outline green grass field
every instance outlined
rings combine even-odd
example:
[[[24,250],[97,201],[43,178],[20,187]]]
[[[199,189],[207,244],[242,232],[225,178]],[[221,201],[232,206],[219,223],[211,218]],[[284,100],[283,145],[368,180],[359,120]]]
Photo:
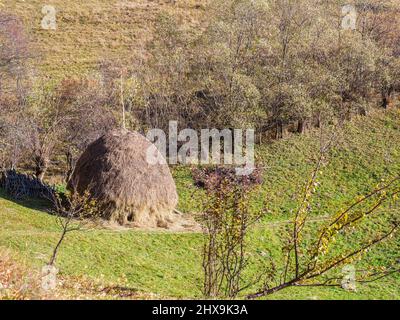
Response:
[[[8,11],[21,17],[29,34],[33,55],[33,74],[37,79],[37,86],[43,81],[57,82],[65,78],[84,75],[96,71],[99,62],[104,59],[125,63],[135,57],[146,58],[146,44],[151,40],[155,23],[162,12],[172,13],[184,27],[196,31],[207,23],[206,1],[182,0],[173,5],[169,0],[85,0],[53,0],[47,3],[37,0],[0,0],[0,10]],[[78,278],[82,277],[108,285],[117,285],[162,298],[201,298],[202,280],[201,259],[202,235],[198,233],[151,232],[134,230],[115,230],[98,228],[69,234],[61,247],[57,262],[62,278]],[[321,185],[314,199],[311,213],[314,218],[326,217],[333,214],[357,197],[374,188],[380,181],[400,174],[400,114],[397,109],[354,119],[346,125],[329,163],[320,176]],[[305,135],[292,135],[286,139],[266,144],[257,148],[257,161],[263,168],[263,186],[252,194],[251,207],[256,211],[266,205],[269,214],[252,232],[250,238],[250,253],[253,260],[249,274],[258,273],[262,266],[262,253],[268,249],[278,264],[282,256],[280,249],[287,233],[288,222],[296,209],[298,193],[312,170],[319,146],[318,132],[311,132]],[[32,270],[39,270],[47,262],[60,233],[53,216],[47,214],[45,203],[33,200],[14,202],[0,189],[0,250],[9,250]],[[338,288],[291,288],[279,292],[267,299],[400,299],[400,276],[396,275],[372,283],[358,286],[357,292],[348,292]],[[193,185],[189,167],[172,167],[179,195],[179,210],[188,214],[202,211],[204,194]],[[361,226],[359,230],[343,236],[334,247],[333,254],[345,247],[354,248],[369,234],[384,228],[387,214],[394,211],[399,216],[399,208],[384,207],[371,222]],[[359,264],[360,268],[368,264],[378,266],[400,258],[400,239],[398,235],[391,243],[384,243],[368,253],[365,262]],[[41,26],[43,4],[53,5],[57,11],[57,30],[43,30]],[[308,227],[311,235],[322,222],[314,222]]]
[[[201,298],[202,277],[201,264],[201,252],[202,236],[198,233],[147,232],[135,230],[123,230],[93,229],[69,234],[60,251],[58,265],[62,276],[79,277],[83,276],[96,281],[121,285],[140,292],[154,294],[158,297],[181,298]],[[392,177],[400,173],[400,113],[396,110],[376,114],[372,117],[360,117],[347,124],[339,143],[335,148],[331,160],[320,177],[321,187],[313,203],[312,216],[323,217],[336,212],[352,199],[374,188],[381,179]],[[258,273],[262,262],[260,252],[268,248],[277,262],[281,256],[280,249],[292,210],[296,207],[296,192],[311,172],[318,145],[318,133],[314,132],[303,136],[292,136],[288,139],[272,143],[259,148],[257,157],[264,168],[264,182],[260,191],[253,194],[252,206],[255,210],[265,204],[269,209],[269,214],[251,233],[251,254],[255,261],[248,273]],[[36,201],[13,202],[0,190],[0,247],[9,249],[34,269],[39,269],[48,259],[59,234],[54,217],[45,212],[44,203]],[[369,284],[359,285],[357,292],[348,292],[338,288],[295,288],[287,289],[269,297],[269,299],[400,299],[400,276],[396,275]],[[189,168],[175,167],[173,171],[180,197],[179,209],[184,212],[200,212],[203,195],[193,186]],[[386,213],[392,210],[399,214],[398,208],[385,207],[367,224],[358,231],[345,235],[335,246],[334,252],[343,246],[354,247],[369,233],[384,227]],[[370,251],[361,266],[368,264],[376,266],[399,258],[400,240],[398,236],[392,242],[382,244]],[[314,222],[309,227],[311,232],[322,222]]]

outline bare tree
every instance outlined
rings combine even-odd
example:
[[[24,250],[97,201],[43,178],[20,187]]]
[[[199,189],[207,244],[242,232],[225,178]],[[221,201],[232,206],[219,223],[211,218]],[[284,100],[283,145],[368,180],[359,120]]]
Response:
[[[22,114],[28,90],[27,71],[27,62],[30,57],[29,42],[21,20],[17,17],[8,13],[0,12],[0,146],[2,150],[1,161],[0,165],[6,169],[15,169],[26,151],[26,140],[22,128],[26,125],[25,120]]]
[[[0,50],[0,73],[0,94],[6,92],[15,94],[21,103],[25,96],[24,80],[26,73],[26,62],[31,57],[29,49],[29,42],[22,23],[21,19],[8,13],[0,12],[0,37],[1,41]]]
[[[48,265],[53,266],[55,263],[61,245],[69,233],[93,226],[98,219],[99,215],[96,204],[96,201],[91,197],[89,192],[86,192],[80,195],[77,191],[67,193],[63,198],[58,194],[53,192],[50,200],[54,207],[54,213],[56,217],[56,222],[61,231],[59,239],[54,248],[49,261]]]
[[[243,274],[249,264],[247,236],[252,226],[264,216],[264,211],[252,211],[249,207],[249,194],[260,181],[260,171],[254,172],[251,176],[241,177],[235,175],[235,171],[227,168],[219,168],[215,169],[206,169],[202,171],[197,171],[196,175],[197,183],[201,183],[205,188],[208,198],[202,218],[202,224],[204,232],[203,260],[204,282],[203,292],[205,296],[210,297],[227,296],[232,298],[250,285],[255,281],[245,281]]]
[[[88,145],[108,130],[116,126],[116,118],[108,106],[108,95],[105,88],[95,79],[86,77],[78,79],[65,79],[57,86],[57,95],[60,100],[60,104],[64,105],[64,114],[63,125],[64,129],[61,138],[61,145],[59,149],[65,156],[67,165],[65,179],[68,182],[70,178],[78,156],[83,152]]]
[[[61,104],[59,96],[58,96],[53,92],[44,88],[38,96],[36,101],[30,106],[27,112],[29,116],[30,129],[29,142],[29,146],[33,161],[35,174],[38,179],[43,180],[49,166],[51,158],[57,146],[60,142],[60,139],[65,131],[65,125],[69,116],[65,106]]]

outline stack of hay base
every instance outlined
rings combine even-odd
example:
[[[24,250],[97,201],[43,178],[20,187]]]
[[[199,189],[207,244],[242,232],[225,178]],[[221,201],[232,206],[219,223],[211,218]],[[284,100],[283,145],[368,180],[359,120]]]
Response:
[[[88,146],[77,162],[74,172],[68,185],[68,189],[82,194],[87,190],[96,200],[101,210],[102,217],[112,222],[116,222],[122,225],[133,225],[139,227],[158,227],[167,228],[173,220],[173,211],[177,204],[178,197],[175,184],[167,164],[149,164],[146,157],[147,149],[155,146],[139,133],[122,130],[115,130],[109,132]]]

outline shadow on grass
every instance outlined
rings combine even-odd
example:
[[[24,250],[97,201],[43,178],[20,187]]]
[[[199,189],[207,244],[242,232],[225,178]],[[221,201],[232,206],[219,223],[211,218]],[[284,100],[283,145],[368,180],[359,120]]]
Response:
[[[16,199],[12,197],[2,188],[0,188],[0,198],[2,198],[27,208],[35,210],[43,211],[51,215],[51,211],[52,205],[50,201],[45,199],[35,198],[28,198]]]

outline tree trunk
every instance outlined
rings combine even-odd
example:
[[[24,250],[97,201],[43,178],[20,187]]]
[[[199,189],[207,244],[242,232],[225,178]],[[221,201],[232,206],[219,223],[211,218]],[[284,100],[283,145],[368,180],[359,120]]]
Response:
[[[37,156],[35,159],[35,163],[36,165],[35,170],[35,174],[37,178],[41,181],[43,181],[45,174],[48,168],[48,160],[42,156]]]
[[[57,254],[62,242],[63,242],[64,239],[67,232],[65,227],[63,230],[61,236],[54,249],[51,257],[49,263],[49,265],[53,266],[56,260]]]
[[[316,123],[316,128],[321,128],[321,115],[322,114],[318,113]]]
[[[65,178],[65,181],[68,182],[72,176],[73,171],[75,166],[75,161],[72,153],[69,149],[66,153],[67,166],[67,170]]]
[[[303,120],[298,120],[297,129],[297,133],[299,134],[303,134],[305,130],[305,121]]]
[[[382,90],[381,95],[382,99],[382,103],[381,104],[384,109],[387,109],[389,106],[391,102],[391,97],[393,90],[392,88],[388,88],[387,90]]]
[[[275,137],[276,140],[284,138],[283,137],[283,125],[282,121],[278,120],[276,124],[276,128]]]

